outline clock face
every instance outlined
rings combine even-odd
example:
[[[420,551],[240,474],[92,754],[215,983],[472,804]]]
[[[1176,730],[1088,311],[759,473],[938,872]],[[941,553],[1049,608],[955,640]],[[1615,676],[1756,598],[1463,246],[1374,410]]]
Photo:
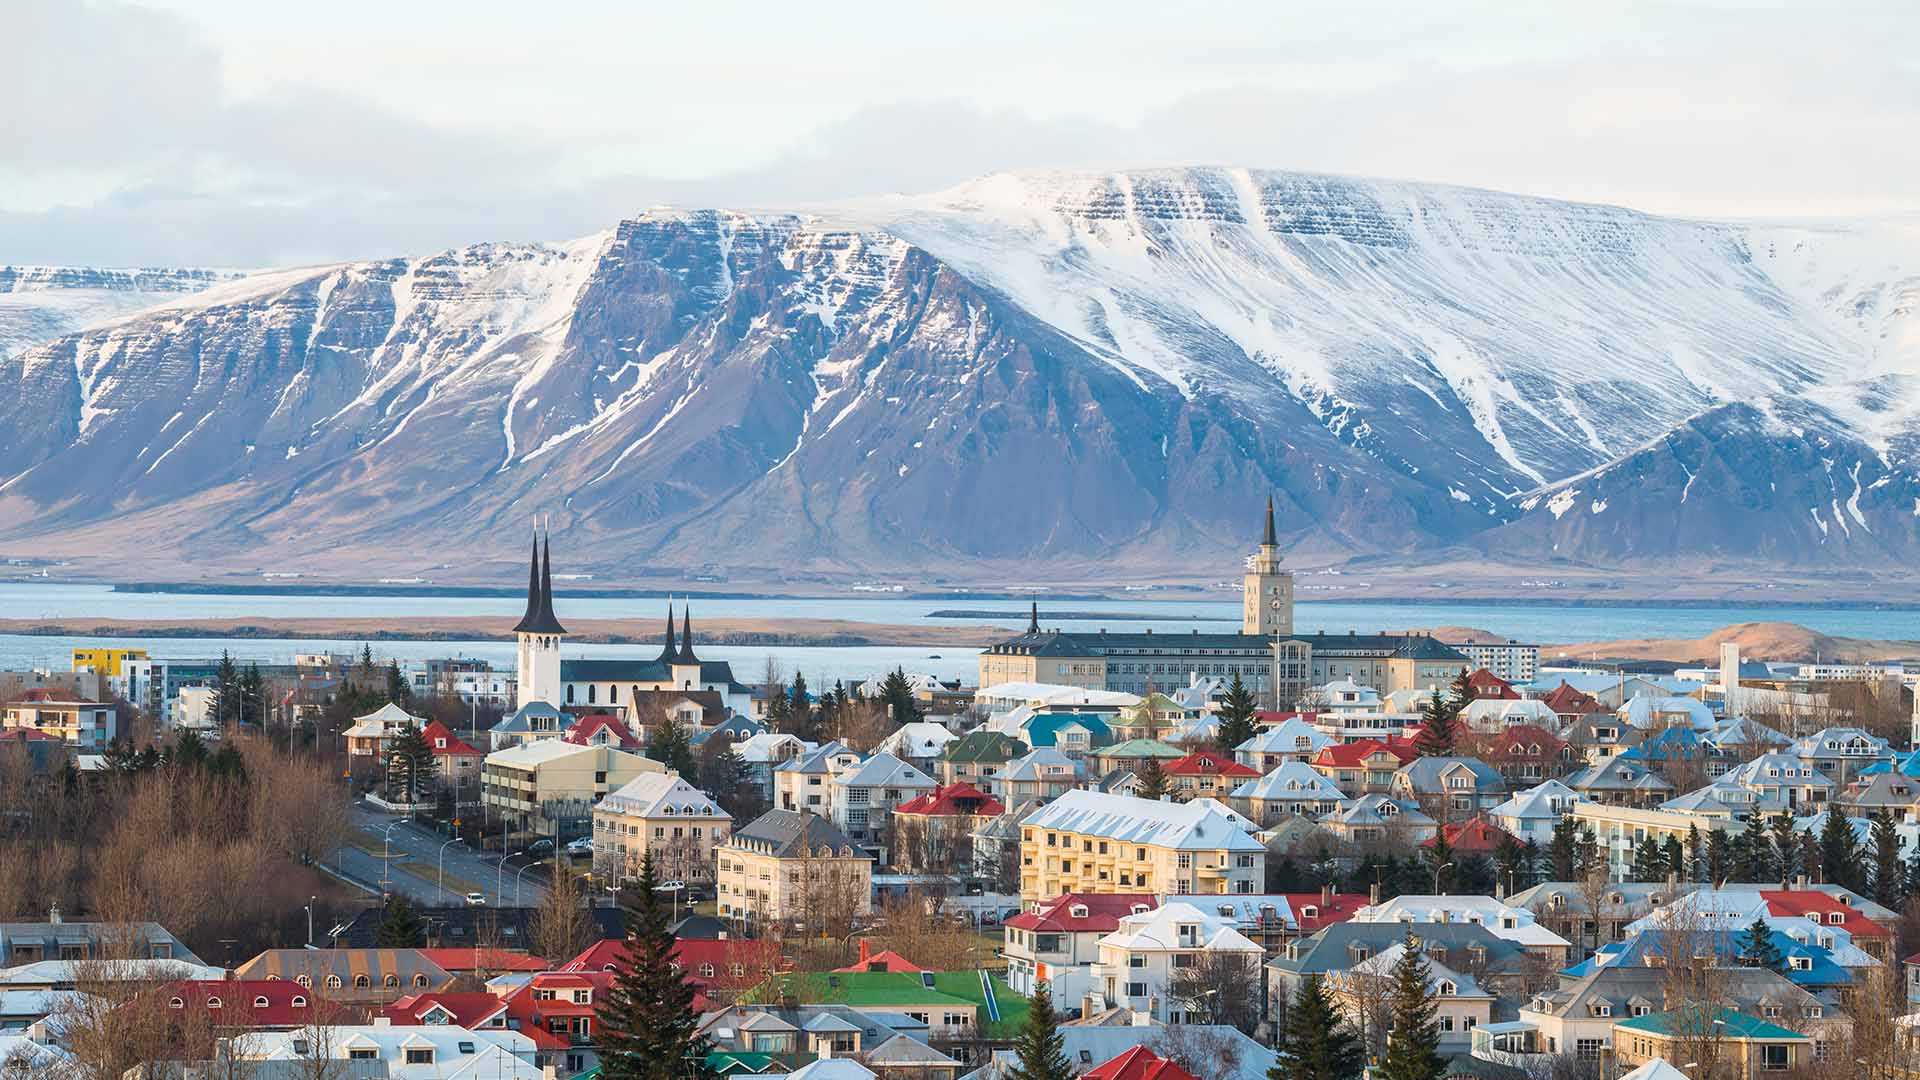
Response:
[[[1271,608],[1276,611],[1280,610],[1282,607],[1282,600],[1278,598],[1274,598],[1271,602]]]

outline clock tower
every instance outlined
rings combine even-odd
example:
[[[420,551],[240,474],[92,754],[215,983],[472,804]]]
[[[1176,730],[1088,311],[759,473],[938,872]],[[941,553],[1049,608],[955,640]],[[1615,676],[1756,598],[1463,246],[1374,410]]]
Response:
[[[1272,498],[1268,497],[1263,538],[1258,551],[1248,559],[1248,568],[1243,579],[1243,633],[1270,636],[1290,636],[1293,632],[1294,585],[1292,571],[1282,569],[1277,543]]]

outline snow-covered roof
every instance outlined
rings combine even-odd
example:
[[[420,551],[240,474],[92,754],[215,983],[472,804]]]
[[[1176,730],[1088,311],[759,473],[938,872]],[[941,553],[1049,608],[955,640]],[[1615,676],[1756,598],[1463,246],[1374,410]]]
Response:
[[[1262,947],[1239,932],[1231,920],[1187,903],[1171,902],[1150,911],[1122,916],[1117,929],[1101,938],[1098,945],[1132,951],[1160,951],[1183,950],[1199,947],[1207,950],[1264,954]],[[1195,925],[1198,931],[1190,938],[1183,938],[1178,931],[1180,925]]]
[[[1255,800],[1340,800],[1344,798],[1338,787],[1322,773],[1303,762],[1289,760],[1258,779],[1244,782],[1231,792],[1231,797]]]
[[[1263,845],[1251,835],[1255,825],[1216,800],[1203,799],[1180,803],[1105,794],[1078,789],[1065,793],[1025,822],[1029,827],[1076,832],[1130,843],[1189,850],[1266,851]]]
[[[1266,729],[1234,749],[1241,753],[1285,753],[1314,752],[1333,742],[1333,738],[1298,716],[1292,716],[1278,724]]]
[[[1461,719],[1472,730],[1484,732],[1496,732],[1505,727],[1521,724],[1535,724],[1551,732],[1558,729],[1559,715],[1543,701],[1528,699],[1502,699],[1486,698],[1472,701],[1462,710]]]
[[[1428,972],[1428,986],[1435,996],[1481,998],[1494,996],[1483,990],[1472,976],[1455,970],[1430,956],[1427,960]],[[1389,977],[1406,950],[1406,942],[1398,942],[1349,969],[1354,973],[1370,976]],[[1336,973],[1330,980],[1337,989],[1342,976]]]
[[[664,773],[641,775],[603,798],[594,809],[615,813],[648,818],[668,816],[708,820],[731,821],[730,817],[710,795],[678,776]]]
[[[1538,923],[1532,911],[1510,906],[1490,896],[1454,895],[1402,895],[1383,902],[1362,907],[1351,916],[1353,922],[1374,923],[1402,921],[1416,923],[1475,923],[1483,926],[1493,935],[1526,947],[1569,947],[1571,943]]]
[[[944,726],[937,723],[915,721],[904,725],[880,743],[878,749],[898,757],[930,759],[939,756],[948,743],[956,741],[957,737]]]
[[[1580,793],[1556,779],[1550,779],[1540,784],[1513,795],[1487,812],[1490,817],[1549,819],[1561,817],[1567,807],[1584,799]]]
[[[1637,694],[1618,711],[1622,719],[1635,728],[1647,730],[1681,723],[1700,731],[1710,730],[1716,722],[1713,712],[1703,701],[1688,697]]]
[[[809,743],[789,733],[767,732],[754,735],[733,744],[733,749],[746,763],[765,763],[781,759],[790,751],[794,757],[817,748],[817,744]]]
[[[935,781],[920,770],[890,753],[877,753],[854,767],[833,776],[832,784],[839,787],[892,787],[933,789],[936,785]]]
[[[533,1039],[520,1031],[466,1028],[455,1025],[396,1025],[375,1024],[329,1027],[325,1041],[318,1043],[303,1029],[280,1031],[257,1030],[235,1043],[235,1052],[251,1060],[303,1060],[319,1049],[329,1058],[347,1059],[356,1051],[370,1051],[387,1064],[389,1076],[397,1080],[481,1080],[541,1080],[544,1071],[535,1064],[536,1048]],[[429,1062],[408,1064],[407,1050],[431,1050]]]

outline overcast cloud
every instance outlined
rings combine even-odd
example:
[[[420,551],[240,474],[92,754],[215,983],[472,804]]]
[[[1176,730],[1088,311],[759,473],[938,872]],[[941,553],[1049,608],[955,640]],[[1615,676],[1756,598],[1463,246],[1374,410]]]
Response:
[[[645,4],[461,5],[340,0],[323,8],[216,0],[82,4],[61,0],[11,0],[0,12],[0,262],[253,265],[412,253],[482,240],[565,239],[655,204],[765,206],[937,188],[999,169],[1209,163],[1318,170],[1468,184],[1697,216],[1842,216],[1920,211],[1920,5],[1630,5],[1542,12],[1519,5],[1202,5],[975,3],[948,6],[700,4],[665,13]]]

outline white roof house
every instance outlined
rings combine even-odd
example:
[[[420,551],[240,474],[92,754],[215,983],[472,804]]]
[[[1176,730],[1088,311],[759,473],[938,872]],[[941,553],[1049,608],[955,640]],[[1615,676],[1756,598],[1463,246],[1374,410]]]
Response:
[[[1298,716],[1291,716],[1278,724],[1264,729],[1258,734],[1235,748],[1235,758],[1245,764],[1250,762],[1246,759],[1256,754],[1300,754],[1309,756],[1326,746],[1333,744],[1334,739]]]
[[[939,757],[947,744],[956,741],[958,737],[941,724],[921,721],[915,721],[904,725],[880,743],[877,748],[878,752],[891,755],[897,758],[926,760]]]
[[[397,1026],[380,1022],[323,1029],[324,1039],[305,1029],[254,1032],[235,1042],[235,1054],[246,1059],[267,1061],[341,1059],[370,1053],[386,1063],[389,1076],[397,1080],[542,1080],[545,1071],[535,1064],[536,1048],[530,1036],[512,1030],[471,1030],[454,1025]]]
[[[1427,965],[1429,970],[1427,986],[1432,996],[1441,997],[1490,999],[1494,996],[1480,986],[1470,974],[1457,971],[1436,959],[1428,958]],[[1390,977],[1406,948],[1405,942],[1399,942],[1385,949],[1349,969],[1352,973],[1365,976]],[[1329,980],[1337,989],[1342,978],[1341,974],[1334,974]]]
[[[932,790],[937,786],[936,782],[919,769],[889,753],[878,753],[851,768],[834,775],[831,782],[836,788],[893,788],[918,790]]]
[[[1103,950],[1123,950],[1129,953],[1191,951],[1196,950],[1238,952],[1264,956],[1264,949],[1236,929],[1233,920],[1185,903],[1168,903],[1154,910],[1120,917],[1117,929],[1100,938],[1097,944]]]
[[[394,703],[388,702],[372,713],[354,717],[354,723],[342,733],[344,737],[357,738],[383,738],[393,735],[409,724],[424,727],[427,722],[410,714]]]
[[[1619,1078],[1622,1080],[1689,1080],[1685,1073],[1660,1057],[1654,1057]]]
[[[1529,949],[1569,949],[1572,943],[1538,923],[1533,911],[1508,905],[1490,896],[1452,895],[1402,895],[1378,904],[1366,905],[1356,910],[1349,921],[1359,923],[1409,922],[1414,923],[1471,923],[1483,926],[1494,936]]]
[[[1336,785],[1322,773],[1303,762],[1287,761],[1258,779],[1245,781],[1230,793],[1230,798],[1266,801],[1300,802],[1343,801],[1345,797]]]
[[[849,1058],[829,1058],[815,1059],[794,1072],[787,1074],[788,1080],[874,1080],[877,1074]]]
[[[781,762],[801,755],[817,748],[817,744],[807,742],[789,733],[767,732],[754,735],[733,744],[732,748],[746,764],[765,764]]]
[[[1373,688],[1358,684],[1351,679],[1341,679],[1323,685],[1310,692],[1316,703],[1313,707],[1317,711],[1339,714],[1354,712],[1376,712],[1382,708],[1382,700],[1378,691]]]
[[[1194,850],[1266,851],[1263,845],[1250,834],[1257,829],[1253,822],[1214,799],[1198,799],[1183,804],[1075,789],[1064,794],[1025,821],[1026,826],[1092,835],[1128,843]]]
[[[1140,704],[1140,696],[1121,692],[1089,689],[1064,685],[1024,682],[1008,682],[981,688],[975,692],[975,703],[997,710],[1025,705],[1035,707],[1050,705],[1085,705],[1110,708],[1127,708]]]
[[[1557,732],[1560,726],[1560,717],[1545,702],[1531,699],[1504,699],[1486,698],[1472,701],[1462,710],[1460,719],[1471,730],[1483,733],[1496,733],[1510,726],[1525,724],[1535,725],[1551,732]]]
[[[1638,694],[1616,711],[1618,716],[1632,726],[1642,730],[1652,730],[1673,726],[1689,727],[1697,731],[1710,730],[1716,723],[1712,710],[1701,700],[1685,697]]]
[[[86,961],[64,960],[45,960],[0,969],[0,990],[75,990],[81,978],[137,981],[188,980],[220,980],[228,977],[225,968],[182,962],[178,960],[141,958],[114,962],[99,970],[79,971],[89,966]]]
[[[730,815],[708,794],[677,775],[667,774],[647,774],[637,777],[603,798],[594,808],[599,811],[648,818],[668,816],[730,821]]]

